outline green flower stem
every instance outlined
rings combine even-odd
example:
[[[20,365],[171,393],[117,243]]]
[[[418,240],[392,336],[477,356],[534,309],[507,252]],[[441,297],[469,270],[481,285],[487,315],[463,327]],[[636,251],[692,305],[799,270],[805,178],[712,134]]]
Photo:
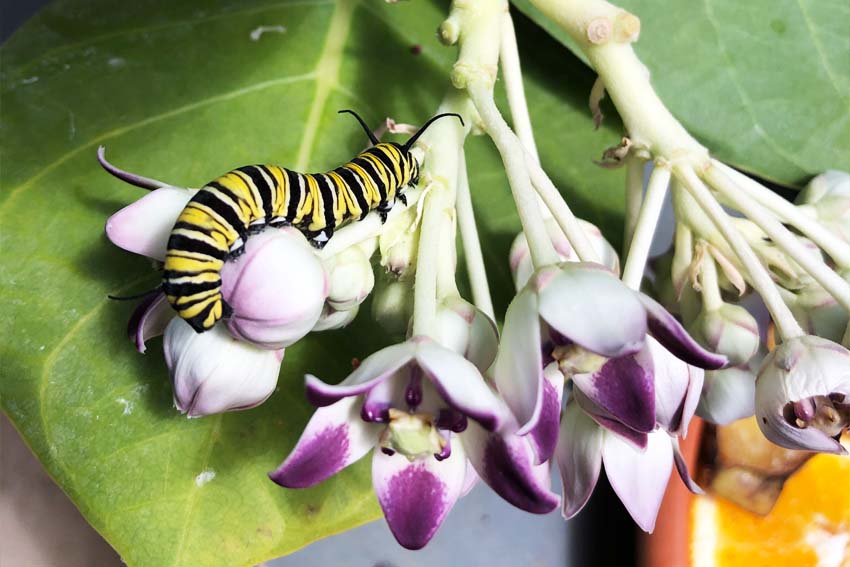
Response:
[[[674,174],[714,224],[737,256],[747,272],[752,285],[761,296],[776,325],[778,333],[785,340],[801,336],[805,334],[788,307],[783,300],[776,285],[765,267],[761,264],[753,250],[734,226],[727,214],[713,196],[708,188],[690,167],[678,165],[674,169]]]
[[[441,26],[440,35],[447,40],[459,38],[460,52],[452,73],[452,81],[455,87],[466,90],[479,114],[483,128],[492,139],[502,158],[522,226],[528,242],[533,263],[537,268],[559,262],[558,258],[544,225],[543,218],[525,163],[525,154],[522,144],[504,120],[493,99],[493,87],[496,79],[503,17],[507,10],[506,0],[456,1],[452,5],[450,18]]]
[[[434,123],[418,142],[416,148],[423,152],[421,178],[427,186],[421,198],[422,215],[415,271],[413,329],[415,335],[433,336],[438,296],[438,280],[445,286],[445,275],[441,276],[447,270],[454,271],[454,265],[445,266],[443,255],[443,232],[454,234],[454,207],[457,184],[458,156],[470,129],[470,121],[466,120],[466,126],[461,126],[457,120],[444,119]],[[469,117],[473,111],[468,98],[462,92],[450,89],[436,113],[453,112]]]
[[[445,187],[432,186],[423,198],[424,204],[416,266],[414,292],[413,334],[434,337],[437,302],[437,287],[441,238],[441,227],[443,219],[447,191]]]
[[[709,311],[717,310],[721,308],[723,303],[718,280],[717,268],[714,259],[707,250],[701,261],[701,270],[700,283],[702,288],[701,293],[704,310]]]
[[[703,179],[712,187],[732,203],[734,207],[746,215],[770,237],[772,241],[821,285],[846,310],[850,311],[850,285],[839,275],[828,267],[819,256],[806,249],[800,241],[772,215],[768,212],[745,191],[741,191],[739,184],[717,167],[713,165],[701,173]]]
[[[644,171],[646,160],[639,157],[630,152],[625,161],[626,168],[625,191],[625,212],[623,254],[625,256],[631,245],[631,240],[634,233],[643,199],[643,187]]]
[[[463,149],[461,149],[459,161],[456,209],[467,272],[470,282],[474,305],[495,321],[495,313],[487,278],[486,270],[475,219],[468,179],[466,160]]]
[[[678,295],[681,295],[682,289],[687,279],[694,256],[693,232],[687,223],[677,220],[675,228],[674,239],[674,253],[671,268],[671,274],[674,286]],[[681,190],[678,181],[674,179],[672,191],[674,194]]]
[[[599,258],[589,239],[575,216],[551,180],[539,164],[535,163],[530,154],[526,153],[526,165],[530,174],[532,184],[570,243],[580,260],[590,262],[600,262]]]
[[[667,165],[656,163],[649,180],[646,196],[642,204],[624,268],[622,278],[625,284],[633,289],[639,290],[652,241],[658,223],[672,173]]]
[[[547,17],[565,30],[581,48],[603,82],[625,125],[635,150],[647,150],[652,154],[679,163],[687,163],[697,169],[705,164],[708,158],[708,151],[694,139],[672,115],[651,87],[648,71],[635,54],[631,44],[640,34],[640,21],[636,16],[603,0],[530,0]]]
[[[754,180],[716,160],[712,160],[712,165],[736,182],[737,186],[756,202],[769,210],[784,222],[794,227],[811,240],[827,254],[839,268],[850,268],[850,247],[842,240],[833,234],[816,220],[807,215],[796,206]]]
[[[507,96],[513,126],[517,136],[524,147],[533,157],[536,163],[540,163],[539,156],[534,137],[522,81],[522,74],[514,27],[510,13],[506,12],[502,17],[499,60],[503,81]]]

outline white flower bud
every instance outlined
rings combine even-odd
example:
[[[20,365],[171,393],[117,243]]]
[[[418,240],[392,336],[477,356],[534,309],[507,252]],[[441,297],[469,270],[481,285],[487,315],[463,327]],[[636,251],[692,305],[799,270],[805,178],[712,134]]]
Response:
[[[350,309],[346,310],[336,310],[326,304],[321,316],[316,324],[313,328],[313,331],[318,331],[333,330],[343,328],[350,324],[356,318],[360,306],[356,305]]]
[[[841,305],[837,303],[834,297],[815,282],[796,293],[795,300],[790,306],[796,318],[809,333],[837,342],[841,341],[850,320],[850,315]],[[843,277],[848,280],[848,274],[844,273]]]
[[[522,289],[530,278],[534,270],[528,245],[524,233],[520,232],[514,240],[509,255],[511,269],[517,291]],[[619,274],[619,260],[616,252],[604,237],[598,227],[586,221],[578,219],[601,263],[614,271]],[[545,221],[546,228],[553,246],[562,261],[578,262],[579,259],[560,227],[552,217]]]
[[[495,324],[487,315],[468,302],[458,297],[451,297],[443,300],[438,306],[437,310],[435,338],[440,344],[462,355],[473,363],[483,372],[490,366],[495,358],[498,348],[499,337]]]
[[[274,350],[289,346],[307,334],[315,325],[321,313],[328,291],[327,278],[321,262],[304,236],[294,228],[270,229],[247,240],[244,254],[226,263],[222,271],[222,294],[234,311],[226,325],[233,336],[250,342],[259,347]]]
[[[758,324],[754,317],[744,308],[733,304],[723,303],[719,309],[713,310],[703,310],[689,328],[693,337],[714,352],[726,355],[732,365],[746,364],[759,349],[760,340]]]
[[[368,257],[359,246],[353,246],[343,250],[334,256],[325,261],[325,267],[327,271],[329,280],[329,291],[327,299],[328,305],[335,310],[342,311],[348,310],[358,305],[367,297],[374,287],[375,279],[371,264]]]
[[[416,261],[419,237],[419,232],[417,228],[417,207],[409,207],[390,218],[383,227],[379,240],[381,259],[381,266],[402,278],[408,277],[410,273],[409,269]]]
[[[696,411],[697,415],[710,422],[722,425],[753,415],[755,411],[755,375],[748,367],[731,367],[729,368],[705,372],[701,397]]]
[[[811,213],[825,226],[835,234],[850,244],[850,174],[841,171],[831,170],[813,178],[810,182],[798,195],[795,203],[799,205],[807,212]]]
[[[217,326],[203,333],[197,333],[182,318],[176,317],[171,320],[164,333],[164,351],[174,390],[174,403],[179,411],[191,417],[196,417],[233,410],[246,409],[258,405],[267,399],[275,389],[284,350],[269,350],[258,348],[230,336],[223,326]]]

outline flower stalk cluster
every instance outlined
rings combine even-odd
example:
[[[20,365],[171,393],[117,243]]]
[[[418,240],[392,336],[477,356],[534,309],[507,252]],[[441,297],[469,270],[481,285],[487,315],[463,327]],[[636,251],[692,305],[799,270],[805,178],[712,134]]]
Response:
[[[448,90],[436,113],[458,113],[464,121],[436,121],[412,148],[420,165],[419,185],[383,220],[377,212],[337,231],[320,252],[295,228],[270,229],[247,240],[243,257],[225,262],[221,291],[234,313],[207,333],[198,334],[173,312],[159,291],[144,299],[130,322],[130,335],[143,353],[145,341],[162,333],[177,409],[191,417],[253,407],[273,393],[286,348],[313,332],[342,327],[354,320],[364,299],[376,288],[371,314],[380,324],[405,338],[370,355],[343,381],[333,386],[310,374],[305,378],[306,398],[317,408],[294,448],[269,477],[288,490],[314,486],[371,453],[373,486],[390,529],[401,545],[415,550],[427,544],[457,500],[481,480],[513,506],[534,513],[548,513],[560,505],[565,519],[576,515],[589,499],[603,466],[615,491],[641,529],[652,531],[672,467],[691,491],[698,491],[678,447],[695,412],[720,424],[755,412],[768,439],[789,447],[842,453],[838,439],[850,421],[850,336],[847,323],[850,306],[850,176],[834,172],[815,179],[796,204],[786,202],[755,181],[718,162],[671,115],[650,85],[648,73],[631,49],[641,30],[638,18],[602,0],[531,0],[541,11],[571,34],[599,75],[591,107],[607,92],[622,116],[629,135],[608,157],[626,166],[625,265],[597,227],[576,217],[540,162],[524,94],[516,39],[506,0],[455,0],[437,35],[459,50]],[[501,157],[522,228],[511,247],[509,261],[516,289],[500,335],[476,225],[464,143],[472,133],[488,135]],[[108,220],[107,235],[117,246],[162,262],[168,233],[193,192],[123,171],[108,163],[101,152],[100,161],[111,174],[152,191]],[[675,249],[655,264],[655,301],[643,283],[652,240],[668,191],[676,206]],[[780,344],[767,353],[764,328],[740,301],[752,287],[766,307]],[[462,298],[457,283],[459,236],[473,301]],[[500,75],[507,92],[512,128],[495,103],[493,88]],[[551,492],[551,467],[559,466],[564,496]],[[371,262],[375,254],[386,271],[376,281]],[[647,163],[654,165],[644,192],[642,174]],[[732,217],[723,205],[743,213]]]

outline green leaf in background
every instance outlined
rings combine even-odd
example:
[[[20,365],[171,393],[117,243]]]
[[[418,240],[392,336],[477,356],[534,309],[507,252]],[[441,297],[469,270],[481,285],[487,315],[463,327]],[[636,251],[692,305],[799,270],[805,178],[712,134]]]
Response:
[[[308,336],[286,352],[278,390],[264,405],[251,410],[188,421],[174,410],[160,340],[152,340],[146,355],[137,354],[124,333],[132,305],[106,301],[109,293],[128,294],[157,285],[157,276],[147,260],[118,250],[102,236],[105,218],[145,193],[109,177],[95,163],[96,146],[106,144],[110,160],[124,168],[184,186],[199,186],[230,168],[261,161],[320,171],[344,162],[365,144],[361,130],[351,119],[337,116],[338,108],[356,108],[374,124],[388,114],[404,122],[422,122],[433,113],[447,85],[455,50],[438,45],[434,32],[447,10],[440,1],[387,5],[382,2],[225,2],[142,0],[118,5],[104,0],[57,1],[28,23],[3,47],[0,221],[2,225],[2,407],[55,480],[130,566],[234,566],[255,564],[378,517],[367,459],[311,490],[283,490],[265,477],[293,446],[312,410],[303,398],[303,375],[307,370],[332,381],[345,376],[352,360],[391,342],[368,318],[368,305],[351,329]],[[584,99],[594,76],[576,60],[564,61],[559,44],[544,37],[525,58],[528,95],[543,161],[561,187],[568,188],[575,210],[619,239],[623,175],[596,168],[591,162],[618,134],[616,121],[594,133]],[[469,142],[470,175],[497,304],[504,309],[512,294],[506,254],[518,225],[499,157],[484,138]],[[250,37],[259,26],[285,26],[285,32]],[[533,25],[520,20],[521,45],[536,32]]]
[[[847,49],[850,26],[850,4],[841,0],[622,0],[614,3],[641,17],[641,36],[634,49],[651,71],[654,85],[662,99],[686,128],[723,160],[778,183],[799,188],[812,176],[831,168],[850,171],[850,60]],[[548,21],[526,0],[511,0],[521,10],[577,54],[581,53],[566,34]]]

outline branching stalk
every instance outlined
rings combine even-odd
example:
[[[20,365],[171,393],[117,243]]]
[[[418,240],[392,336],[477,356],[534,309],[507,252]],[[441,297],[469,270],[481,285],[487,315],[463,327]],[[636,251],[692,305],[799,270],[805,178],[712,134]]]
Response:
[[[714,198],[709,190],[690,167],[676,166],[674,172],[684,186],[715,225],[739,259],[743,266],[747,270],[751,283],[763,300],[775,323],[780,336],[785,340],[801,336],[805,334],[781,296],[776,285],[772,280],[767,270],[760,262],[752,249],[735,227],[726,213]]]
[[[600,259],[578,220],[541,166],[534,162],[530,154],[526,154],[526,165],[529,171],[534,188],[542,199],[545,205],[550,211],[572,247],[581,261],[592,262],[599,262]]]
[[[850,247],[817,221],[804,213],[791,203],[751,178],[716,160],[712,160],[712,166],[717,168],[736,182],[737,186],[760,205],[765,207],[776,215],[784,222],[794,227],[811,240],[827,254],[839,268],[850,268]]]
[[[523,146],[531,155],[536,163],[540,163],[523,86],[520,62],[514,27],[510,13],[506,12],[502,17],[500,49],[499,61],[514,129],[516,134]]]
[[[744,213],[772,239],[774,243],[786,253],[810,275],[847,310],[850,311],[850,284],[826,265],[821,258],[805,248],[797,238],[767,211],[751,198],[747,192],[741,191],[740,185],[718,168],[713,165],[703,172],[703,179],[732,203],[734,207]]]

